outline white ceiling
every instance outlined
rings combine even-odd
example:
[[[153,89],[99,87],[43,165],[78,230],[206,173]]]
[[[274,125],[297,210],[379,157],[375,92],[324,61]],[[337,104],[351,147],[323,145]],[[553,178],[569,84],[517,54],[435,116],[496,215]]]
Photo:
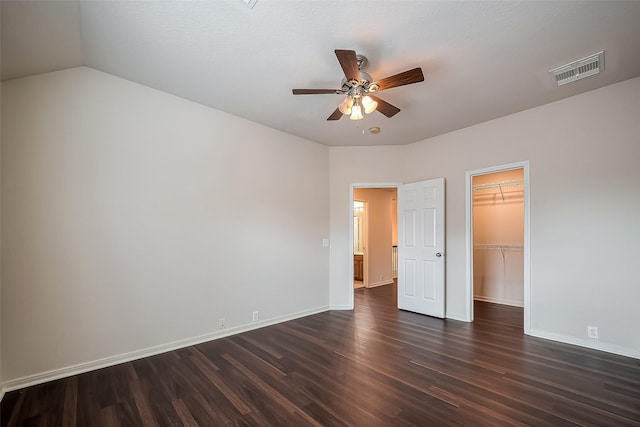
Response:
[[[369,145],[406,144],[533,107],[640,75],[640,1],[396,1],[259,0],[253,9],[246,6],[244,0],[215,0],[200,2],[158,1],[83,1],[2,1],[2,80],[84,65],[171,93],[259,123],[327,145]],[[424,70],[425,82],[381,92],[379,96],[403,110],[390,119],[376,112],[357,122],[343,118],[334,122],[325,121],[343,98],[338,95],[292,96],[291,88],[339,88],[342,74],[333,49],[353,49],[369,58],[369,72],[375,80],[419,66]],[[604,49],[605,69],[604,73],[558,88],[548,70]],[[373,126],[382,128],[378,135],[361,132]]]

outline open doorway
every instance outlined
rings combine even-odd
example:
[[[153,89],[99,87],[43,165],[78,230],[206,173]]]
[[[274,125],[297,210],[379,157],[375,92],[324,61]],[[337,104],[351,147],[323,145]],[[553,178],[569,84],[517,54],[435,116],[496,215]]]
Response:
[[[354,286],[356,290],[392,284],[397,276],[397,266],[393,264],[398,260],[394,255],[397,250],[397,189],[393,187],[360,188],[355,187],[353,191],[353,274]]]
[[[355,295],[383,288],[394,289],[394,306],[400,309],[441,318],[445,318],[445,283],[444,266],[446,241],[444,225],[445,211],[445,181],[443,177],[411,183],[375,184],[352,184],[350,197],[351,215],[353,215],[353,200],[368,200],[367,243],[364,249],[364,281],[365,287],[351,292],[351,307],[355,308]],[[373,197],[377,198],[381,193],[386,200],[380,217],[386,217],[386,221],[379,223],[373,219]],[[380,252],[376,251],[373,230],[378,230],[379,234],[386,242],[378,246]],[[354,259],[351,258],[349,286],[353,289]],[[351,218],[350,240],[353,244],[353,218]],[[359,191],[372,193],[363,196]],[[397,257],[393,256],[397,245]],[[382,255],[379,259],[374,252]]]
[[[529,326],[529,263],[528,238],[529,232],[528,209],[528,162],[467,173],[468,184],[467,215],[468,264],[467,271],[470,317],[473,321],[474,310],[479,310],[488,305],[492,306],[492,311],[508,313],[512,318],[515,313],[519,318],[517,325],[527,333]]]

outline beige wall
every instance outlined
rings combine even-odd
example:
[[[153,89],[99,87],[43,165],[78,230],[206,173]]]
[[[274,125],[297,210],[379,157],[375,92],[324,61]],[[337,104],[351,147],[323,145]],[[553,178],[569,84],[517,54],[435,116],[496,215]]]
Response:
[[[354,199],[367,202],[367,214],[368,236],[367,246],[365,251],[368,282],[368,287],[391,283],[393,279],[392,274],[391,256],[392,248],[392,230],[393,226],[392,205],[396,193],[396,189],[356,188],[354,192]]]
[[[640,230],[637,213],[640,209],[640,119],[640,77],[553,103],[436,137],[404,147],[370,147],[330,148],[331,216],[331,306],[348,306],[351,279],[342,259],[349,245],[334,237],[342,234],[348,221],[348,185],[354,182],[397,181],[412,182],[439,177],[446,179],[446,315],[451,318],[466,319],[466,281],[465,172],[526,160],[530,161],[531,203],[531,333],[541,336],[640,357],[640,334],[635,334],[629,325],[640,324],[640,311],[636,309],[640,296],[640,278],[635,267]],[[600,342],[588,341],[587,325],[599,326]]]
[[[392,225],[392,245],[397,247],[398,243],[398,222],[397,199],[397,188],[392,201],[391,209]]]
[[[485,301],[520,306],[524,305],[524,212],[524,184],[516,187],[504,187],[502,194],[499,188],[485,189],[473,192],[473,222],[474,254],[473,273],[474,298]],[[507,171],[475,176],[472,185],[524,180],[523,169]],[[481,246],[483,245],[505,245],[500,248]],[[511,246],[521,246],[516,249]]]
[[[82,67],[2,83],[2,372],[4,381],[41,379],[49,374],[139,355],[150,349],[162,349],[196,338],[209,339],[219,332],[218,319],[226,317],[227,331],[251,326],[252,311],[259,311],[261,321],[274,321],[328,308],[328,250],[321,243],[329,234],[328,148],[89,68]],[[313,203],[299,197],[313,193]]]

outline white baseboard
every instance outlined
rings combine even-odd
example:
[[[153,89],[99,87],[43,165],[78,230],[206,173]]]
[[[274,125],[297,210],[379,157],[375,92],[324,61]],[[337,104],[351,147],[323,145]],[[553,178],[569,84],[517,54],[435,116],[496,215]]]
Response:
[[[5,392],[4,387],[1,387],[0,385],[0,402],[1,402],[3,397],[4,397]]]
[[[344,304],[333,304],[335,305],[330,305],[329,309],[332,310],[353,310],[353,306],[348,305]]]
[[[531,328],[529,335],[536,337],[550,340],[579,346],[633,358],[640,359],[640,350],[628,348],[612,344],[604,343],[594,340],[584,339],[572,337],[545,331],[538,330]]]
[[[238,326],[198,336],[113,356],[100,359],[23,377],[3,382],[0,386],[2,393],[35,385],[119,364],[206,342],[249,331],[275,324],[327,311],[330,307],[324,306],[291,314]]]
[[[484,302],[493,303],[512,306],[519,307],[523,307],[524,305],[525,304],[521,301],[507,300],[497,298],[482,296],[478,296],[474,295],[474,300],[476,300]]]
[[[371,283],[368,284],[367,288],[372,288],[386,285],[393,284],[393,280],[384,280],[386,281],[382,281]]]

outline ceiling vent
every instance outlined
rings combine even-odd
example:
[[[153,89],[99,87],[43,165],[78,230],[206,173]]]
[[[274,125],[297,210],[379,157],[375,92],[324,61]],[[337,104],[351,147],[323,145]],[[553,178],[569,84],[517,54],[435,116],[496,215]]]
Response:
[[[559,86],[597,74],[604,70],[604,50],[595,54],[563,66],[550,70],[550,73],[553,73],[556,79],[557,85]]]

